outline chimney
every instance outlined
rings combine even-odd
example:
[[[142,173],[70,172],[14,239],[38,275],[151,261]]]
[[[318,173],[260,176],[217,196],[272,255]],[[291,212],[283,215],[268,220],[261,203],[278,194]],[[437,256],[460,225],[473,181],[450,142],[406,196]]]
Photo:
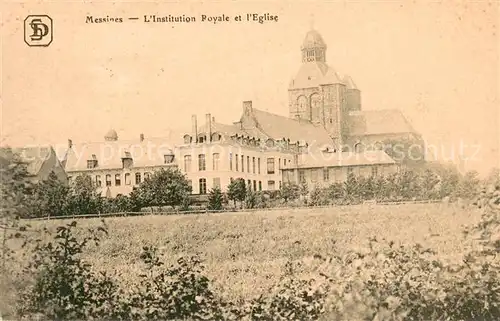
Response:
[[[243,112],[246,113],[250,113],[252,110],[252,101],[243,101]]]
[[[206,117],[207,135],[207,141],[211,141],[212,135],[212,118],[210,113],[208,113],[207,115],[206,113]]]
[[[197,138],[198,134],[197,129],[197,119],[196,115],[192,115],[192,137],[193,135],[192,141],[193,143],[197,143],[198,139]]]
[[[144,140],[144,135],[142,132],[140,135],[140,142],[143,142]]]
[[[68,148],[70,148],[71,149],[73,145],[72,140],[70,139],[68,139]]]

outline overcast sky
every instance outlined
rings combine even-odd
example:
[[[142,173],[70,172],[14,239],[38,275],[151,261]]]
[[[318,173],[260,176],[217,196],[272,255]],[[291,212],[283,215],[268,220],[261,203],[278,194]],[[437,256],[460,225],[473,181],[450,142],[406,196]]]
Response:
[[[121,139],[138,139],[140,133],[156,137],[190,130],[191,114],[197,114],[200,123],[208,112],[220,122],[230,123],[240,119],[242,100],[253,100],[253,107],[288,116],[287,86],[301,64],[300,46],[313,18],[315,29],[320,32],[328,46],[327,63],[339,72],[349,74],[362,92],[362,109],[399,108],[429,143],[439,147],[440,158],[449,158],[460,153],[460,144],[465,145],[464,156],[472,158],[467,167],[479,169],[498,164],[499,131],[498,74],[498,6],[495,1],[457,5],[449,1],[436,4],[421,2],[322,3],[310,1],[290,4],[281,1],[250,3],[233,1],[216,4],[172,3],[162,5],[144,2],[113,4],[58,4],[53,2],[40,5],[12,3],[2,5],[2,143],[16,146],[34,144],[65,144],[69,137],[75,142],[100,141],[110,128],[114,128]],[[51,16],[54,22],[54,41],[46,48],[28,47],[23,40],[23,21],[26,15],[42,13]],[[248,13],[279,15],[279,22],[255,23],[201,23],[199,15],[244,15]],[[189,24],[143,23],[142,16],[151,14],[196,16],[198,22]],[[85,24],[86,15],[97,17],[141,17],[139,21],[126,21],[120,24]]]

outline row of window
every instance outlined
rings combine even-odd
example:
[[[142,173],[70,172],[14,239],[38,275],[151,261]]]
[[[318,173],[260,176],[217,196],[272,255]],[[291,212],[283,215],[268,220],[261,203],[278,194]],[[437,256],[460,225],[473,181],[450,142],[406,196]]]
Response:
[[[259,158],[235,154],[234,159],[235,171],[245,172],[245,163],[246,165],[246,169],[248,173],[261,174],[261,158]],[[205,154],[198,154],[198,171],[205,171],[207,167],[206,164],[206,158]],[[215,152],[212,156],[212,170],[215,171],[219,170],[220,164],[220,154]],[[192,172],[192,162],[191,155],[184,155],[184,172]],[[267,174],[275,174],[275,158],[267,158]],[[233,169],[233,154],[229,152],[229,170],[232,171]],[[278,158],[278,166],[281,170],[281,158]],[[283,166],[286,166],[287,160],[283,158]],[[288,160],[289,164],[292,161]]]
[[[117,174],[113,175],[107,174],[102,177],[104,177],[104,182],[105,186],[122,186],[122,174]],[[151,174],[149,172],[145,172],[143,176],[140,172],[136,172],[134,176],[134,185],[139,185],[143,179],[145,180],[149,178]],[[123,176],[123,185],[132,185],[132,179],[131,173],[125,173]],[[95,186],[99,187],[103,186],[103,182],[101,176],[102,175],[95,175]],[[67,180],[71,181],[72,177],[70,175]]]
[[[331,172],[329,168],[324,168],[319,170],[313,169],[311,171],[311,182],[315,182],[319,180],[321,174],[322,174],[322,178],[324,182],[330,181],[330,174]],[[360,175],[360,167],[347,167],[347,174]],[[299,182],[306,182],[305,174],[305,170],[299,170],[298,175],[299,173]],[[371,176],[378,176],[379,174],[377,165],[376,166],[371,167]],[[334,169],[334,176],[340,173],[340,169]],[[338,177],[334,177],[335,181]]]
[[[251,180],[247,180],[247,188],[254,191],[262,191],[262,181]],[[200,178],[198,182],[199,186],[199,194],[206,194],[207,192],[207,182],[206,178]],[[268,183],[268,190],[273,190],[276,188],[274,180],[269,180]],[[213,178],[213,188],[219,187],[220,189],[220,178]],[[279,189],[281,189],[282,185],[280,180],[279,183]],[[189,181],[189,183],[192,187],[192,181]],[[234,181],[231,177],[230,182]]]
[[[125,157],[122,158],[122,164],[123,168],[128,168],[132,167],[133,164],[133,160],[130,154],[130,152],[125,152]],[[87,169],[93,169],[98,167],[98,162],[97,158],[95,154],[94,155],[93,153],[92,158],[93,159],[87,160]],[[163,163],[166,164],[170,164],[174,162],[175,156],[172,154],[165,154],[164,157]]]

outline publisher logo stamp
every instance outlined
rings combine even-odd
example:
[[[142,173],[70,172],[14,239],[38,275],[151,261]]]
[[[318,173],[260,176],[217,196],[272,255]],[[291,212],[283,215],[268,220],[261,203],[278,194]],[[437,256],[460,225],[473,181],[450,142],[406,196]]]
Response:
[[[24,21],[24,39],[25,43],[29,46],[36,47],[44,47],[49,46],[52,41],[53,37],[53,25],[52,20],[49,16],[45,15],[28,15]]]

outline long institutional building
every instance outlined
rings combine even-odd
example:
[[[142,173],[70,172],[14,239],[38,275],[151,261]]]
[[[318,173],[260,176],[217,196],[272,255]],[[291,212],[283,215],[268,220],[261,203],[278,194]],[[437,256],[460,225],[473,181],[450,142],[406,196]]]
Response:
[[[280,188],[284,182],[305,183],[311,186],[336,182],[345,180],[349,172],[359,175],[384,175],[398,170],[398,164],[382,150],[383,141],[390,139],[405,139],[420,141],[421,137],[398,110],[377,110],[363,111],[361,107],[361,93],[350,76],[340,74],[326,63],[327,46],[318,32],[312,29],[307,34],[301,47],[302,61],[288,88],[289,104],[289,117],[263,111],[249,101],[242,102],[242,114],[239,120],[231,124],[220,124],[209,114],[199,123],[195,115],[191,118],[192,129],[182,137],[182,143],[175,145],[163,139],[148,139],[141,134],[136,141],[120,141],[115,130],[110,130],[105,136],[104,142],[76,144],[70,141],[68,150],[62,162],[70,182],[78,175],[89,174],[105,196],[113,197],[119,194],[128,194],[156,170],[161,168],[176,167],[185,173],[192,186],[192,194],[205,194],[212,188],[218,186],[224,191],[233,179],[243,178],[251,190],[275,190]]]

